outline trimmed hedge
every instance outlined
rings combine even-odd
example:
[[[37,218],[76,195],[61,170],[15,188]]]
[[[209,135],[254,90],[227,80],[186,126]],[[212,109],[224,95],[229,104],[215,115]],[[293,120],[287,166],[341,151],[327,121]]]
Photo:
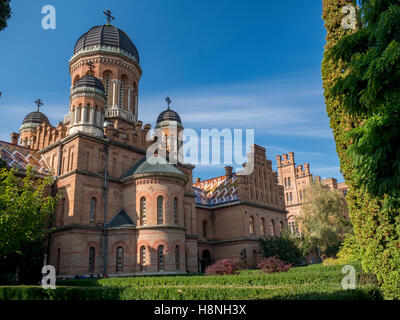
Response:
[[[375,283],[365,283],[357,286],[356,290],[342,290],[341,281],[344,276],[341,272],[342,266],[333,266],[311,265],[313,266],[295,268],[283,273],[263,274],[258,270],[250,270],[242,271],[237,275],[209,276],[150,276],[123,278],[94,279],[58,281],[56,290],[49,289],[45,290],[38,286],[10,286],[0,287],[0,300],[115,300],[175,300],[188,299],[192,300],[277,299],[380,299],[379,292]],[[361,275],[359,263],[354,263],[357,273]]]

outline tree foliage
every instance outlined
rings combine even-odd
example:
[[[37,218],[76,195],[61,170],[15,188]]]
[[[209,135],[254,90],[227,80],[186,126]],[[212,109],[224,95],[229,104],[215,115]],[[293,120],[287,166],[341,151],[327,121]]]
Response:
[[[296,217],[296,221],[302,234],[303,240],[303,246],[309,250],[319,249],[322,254],[331,255],[330,248],[338,248],[339,243],[343,240],[346,233],[350,232],[351,228],[350,222],[348,216],[347,204],[343,195],[339,190],[332,190],[327,187],[312,181],[307,191],[306,201],[302,206],[302,214]]]
[[[345,5],[356,5],[356,1],[344,0],[323,0],[323,17],[327,34],[324,58],[322,64],[322,77],[327,111],[334,136],[343,174],[350,188],[347,198],[351,220],[354,228],[357,243],[360,247],[364,271],[375,273],[386,298],[400,298],[400,128],[400,8],[398,0],[359,0],[358,25],[357,30],[346,30],[341,27],[342,14],[340,9]]]
[[[302,252],[299,238],[292,237],[288,231],[284,230],[279,236],[270,236],[259,239],[259,251],[263,257],[267,258],[272,257],[276,257],[285,262],[290,264],[297,265],[301,264],[303,262],[304,258],[303,252]]]
[[[7,26],[7,21],[11,16],[10,0],[1,0],[0,3],[0,31],[6,28]]]
[[[4,168],[0,170],[0,259],[2,267],[2,272],[14,272],[18,269],[26,274],[35,265],[40,264],[42,255],[43,241],[50,230],[48,227],[50,215],[54,211],[56,204],[56,197],[49,196],[49,189],[53,182],[52,177],[36,178],[31,168],[28,169],[25,177],[20,178],[15,175],[15,169],[10,169]]]

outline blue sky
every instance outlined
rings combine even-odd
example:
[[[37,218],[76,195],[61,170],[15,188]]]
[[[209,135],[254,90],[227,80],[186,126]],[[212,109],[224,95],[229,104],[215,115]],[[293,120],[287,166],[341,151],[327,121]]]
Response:
[[[197,1],[172,0],[64,1],[59,0],[33,1],[11,0],[13,14],[8,27],[0,33],[0,83],[2,116],[0,130],[0,140],[9,141],[9,132],[18,130],[24,116],[35,109],[33,101],[40,97],[45,104],[42,109],[55,126],[68,111],[70,83],[68,64],[76,40],[92,26],[106,23],[102,11],[109,8],[117,19],[112,23],[125,31],[138,48],[143,72],[139,87],[139,119],[154,126],[158,113],[165,109],[164,97],[168,95],[173,99],[171,107],[180,114],[185,127],[199,130],[203,128],[255,128],[255,143],[267,148],[267,156],[276,167],[275,155],[294,151],[297,164],[309,162],[313,174],[343,180],[332,134],[325,110],[320,72],[325,36],[322,18],[322,1],[308,0],[266,1],[207,0]],[[42,30],[42,7],[49,4],[56,8],[56,30]],[[223,166],[197,166],[194,175],[204,178],[223,174]]]

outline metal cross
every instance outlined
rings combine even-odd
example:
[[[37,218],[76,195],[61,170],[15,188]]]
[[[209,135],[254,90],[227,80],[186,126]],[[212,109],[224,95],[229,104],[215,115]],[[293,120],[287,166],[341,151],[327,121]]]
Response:
[[[112,20],[116,20],[115,19],[112,15],[112,13],[108,8],[105,12],[104,10],[103,12],[106,17],[107,21],[107,25],[110,25],[110,21]]]
[[[95,66],[92,61],[88,61],[90,62],[86,62],[86,65],[88,65],[90,70],[92,70],[96,67]]]
[[[170,105],[172,101],[171,100],[169,96],[165,98],[165,102],[166,101],[168,105],[168,109],[170,109],[169,105]]]
[[[39,112],[40,105],[41,107],[43,104],[43,102],[39,99],[38,98],[35,102],[35,103],[37,106],[37,112]]]

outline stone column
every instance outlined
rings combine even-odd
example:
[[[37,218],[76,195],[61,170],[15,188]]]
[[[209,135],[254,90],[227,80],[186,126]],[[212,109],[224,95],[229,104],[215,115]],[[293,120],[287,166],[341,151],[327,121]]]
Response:
[[[81,117],[81,123],[83,123],[87,122],[87,118],[86,120],[87,114],[87,106],[83,106]]]
[[[78,124],[79,120],[80,109],[77,105],[77,107],[75,107],[74,112],[75,112],[74,123],[74,124]]]
[[[131,91],[132,87],[130,85],[128,88],[128,98],[127,102],[128,104],[127,108],[128,106],[128,111],[132,112],[131,111]]]
[[[117,86],[116,79],[115,79],[111,82],[113,82],[113,93],[112,98],[113,96],[112,101],[112,108],[115,108],[116,106],[116,94]]]
[[[90,110],[90,118],[89,123],[93,125],[95,125],[95,115],[96,111],[95,107],[91,107]]]

